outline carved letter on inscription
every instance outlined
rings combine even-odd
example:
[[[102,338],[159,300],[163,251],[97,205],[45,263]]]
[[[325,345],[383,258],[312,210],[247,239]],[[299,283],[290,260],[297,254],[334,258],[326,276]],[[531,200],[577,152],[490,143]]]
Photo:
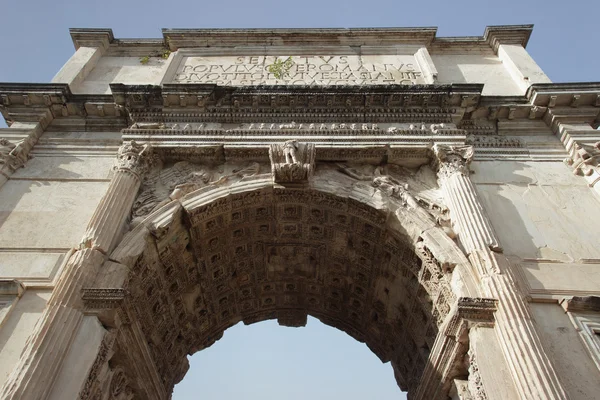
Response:
[[[184,57],[173,78],[175,83],[211,83],[221,85],[268,85],[284,83],[290,85],[352,85],[397,84],[411,85],[425,83],[423,76],[413,55],[392,55],[364,56],[348,55],[322,56],[282,56],[193,57]],[[280,60],[286,60],[285,71],[280,71]]]

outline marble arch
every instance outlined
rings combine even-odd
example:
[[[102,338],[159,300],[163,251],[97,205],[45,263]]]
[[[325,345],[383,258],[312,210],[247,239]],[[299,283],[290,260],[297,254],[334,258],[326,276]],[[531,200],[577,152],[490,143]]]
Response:
[[[309,313],[363,341],[384,361],[391,360],[399,385],[417,400],[588,399],[598,395],[600,348],[596,332],[600,322],[597,229],[598,224],[600,91],[599,83],[552,83],[525,50],[532,26],[489,26],[481,37],[438,38],[435,28],[222,30],[166,29],[159,39],[115,39],[110,29],[75,29],[70,32],[77,51],[51,83],[0,83],[0,111],[10,126],[0,133],[0,399],[165,399],[186,370],[185,355],[211,345],[230,324],[276,318],[283,325],[300,326]],[[193,72],[209,68],[211,76]]]
[[[468,344],[454,332],[446,336],[442,328],[455,318],[457,301],[476,294],[467,259],[425,209],[412,209],[370,185],[351,179],[334,170],[316,175],[309,185],[290,188],[274,183],[270,173],[244,178],[232,184],[212,184],[165,204],[145,218],[116,248],[96,279],[94,287],[84,289],[84,302],[107,325],[115,329],[114,355],[103,362],[127,372],[128,389],[141,398],[166,398],[187,370],[187,355],[206,348],[221,337],[224,330],[240,321],[247,324],[275,318],[284,326],[304,326],[309,314],[365,343],[384,362],[391,361],[400,389],[415,392],[437,341],[455,341],[460,348],[453,357],[463,357]],[[450,379],[467,371],[454,370],[452,375],[436,377],[439,392],[448,391]],[[103,392],[101,374],[89,382],[89,393]],[[154,361],[144,371],[134,367],[144,357]],[[140,333],[148,342],[131,344]],[[331,182],[337,175],[337,185]]]

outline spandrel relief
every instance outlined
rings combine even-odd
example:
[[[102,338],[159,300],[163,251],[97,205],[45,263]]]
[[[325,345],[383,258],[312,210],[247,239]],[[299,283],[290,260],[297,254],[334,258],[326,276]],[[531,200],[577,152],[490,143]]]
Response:
[[[453,236],[448,215],[448,210],[443,201],[443,196],[437,184],[435,174],[429,166],[423,166],[417,170],[413,170],[393,164],[388,164],[384,166],[376,166],[365,164],[337,163],[329,169],[335,168],[338,172],[352,179],[352,184],[359,184],[368,185],[380,191],[386,196],[398,202],[401,206],[411,209],[423,209],[441,226],[448,231],[449,236]]]
[[[206,186],[230,184],[248,176],[253,176],[269,170],[268,166],[253,162],[236,164],[206,165],[195,164],[187,161],[181,161],[170,165],[158,166],[148,173],[132,209],[132,217],[134,222],[173,200],[179,199],[187,194]]]

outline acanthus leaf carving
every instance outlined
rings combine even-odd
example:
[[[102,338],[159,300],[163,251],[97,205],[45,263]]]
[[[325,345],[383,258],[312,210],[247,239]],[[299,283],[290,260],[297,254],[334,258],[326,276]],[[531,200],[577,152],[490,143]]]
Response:
[[[458,173],[469,177],[469,167],[474,155],[474,151],[472,146],[451,146],[436,144],[433,148],[436,158],[435,163],[438,170],[438,175],[442,180]]]
[[[139,177],[141,177],[148,171],[154,160],[152,147],[148,144],[140,144],[132,140],[133,141],[125,142],[119,149],[117,155],[117,160],[114,169],[115,171],[122,170],[130,171]]]

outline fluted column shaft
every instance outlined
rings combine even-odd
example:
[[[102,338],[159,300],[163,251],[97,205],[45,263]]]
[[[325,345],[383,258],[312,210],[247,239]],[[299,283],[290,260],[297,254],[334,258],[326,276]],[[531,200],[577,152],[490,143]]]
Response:
[[[448,201],[452,220],[462,245],[472,263],[478,272],[485,296],[499,299],[498,309],[495,316],[496,321],[495,325],[505,358],[511,371],[515,385],[522,399],[566,399],[567,397],[549,358],[544,350],[532,319],[531,312],[527,303],[511,278],[508,261],[501,251],[497,237],[479,199],[475,188],[469,177],[469,165],[473,155],[473,150],[471,146],[453,147],[436,145],[434,149],[437,157],[438,175],[441,186]]]
[[[81,290],[92,283],[99,269],[119,239],[140,185],[142,175],[148,167],[151,157],[151,148],[131,142],[124,145],[120,148],[113,176],[108,189],[91,219],[79,250],[72,255],[62,272],[57,284],[40,319],[28,341],[17,365],[0,391],[0,398],[4,400],[13,399],[46,399],[52,392],[52,388],[75,336],[84,317],[81,301]]]
[[[137,175],[127,170],[116,170],[105,195],[92,216],[82,240],[80,248],[91,248],[106,254],[115,246],[119,239],[130,212],[140,186],[140,180]]]

